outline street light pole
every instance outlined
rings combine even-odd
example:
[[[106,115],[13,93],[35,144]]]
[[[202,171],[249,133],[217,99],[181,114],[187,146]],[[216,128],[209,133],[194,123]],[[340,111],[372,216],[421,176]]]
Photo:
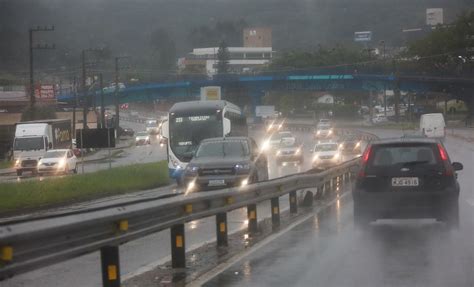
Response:
[[[83,129],[87,129],[88,127],[87,123],[88,107],[87,99],[86,80],[86,73],[85,56],[86,50],[82,50],[81,54],[82,70],[82,82],[81,89],[82,87],[83,105]]]
[[[43,32],[54,31],[54,26],[48,27],[43,27],[37,26],[37,27],[29,29],[29,93],[30,107],[34,106],[36,101],[35,97],[34,86],[34,57],[33,53],[34,49],[41,50],[55,49],[55,45],[50,46],[46,44],[47,45],[41,45],[39,44],[35,46],[33,46],[33,36],[34,32],[38,32],[43,31]]]
[[[120,137],[119,136],[118,130],[120,122],[120,109],[119,88],[119,73],[120,69],[119,65],[120,60],[123,59],[128,58],[128,56],[125,56],[121,57],[115,57],[115,108],[115,116],[116,116],[115,120],[116,138]]]

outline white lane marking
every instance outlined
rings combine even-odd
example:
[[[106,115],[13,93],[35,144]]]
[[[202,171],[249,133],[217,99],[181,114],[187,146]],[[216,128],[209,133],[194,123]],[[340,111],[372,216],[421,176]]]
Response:
[[[304,216],[280,231],[267,237],[242,253],[236,255],[207,272],[202,275],[197,279],[186,285],[192,287],[196,287],[201,286],[225,271],[238,262],[252,253],[253,253],[264,247],[273,241],[277,239],[299,225],[313,217],[321,211],[326,208],[330,206],[339,199],[339,200],[343,198],[349,194],[348,191],[341,196],[337,199],[331,201],[323,206],[317,208],[316,211]]]

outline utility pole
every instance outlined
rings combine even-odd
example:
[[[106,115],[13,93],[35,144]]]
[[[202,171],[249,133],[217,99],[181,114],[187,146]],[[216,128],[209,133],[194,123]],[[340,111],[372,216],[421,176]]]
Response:
[[[74,76],[73,81],[73,85],[72,90],[74,98],[73,103],[73,120],[72,127],[73,135],[72,135],[75,139],[76,121],[76,108],[78,103],[77,100],[77,87],[76,76]]]
[[[81,54],[82,70],[82,82],[81,87],[83,99],[83,129],[84,129],[88,128],[87,123],[88,106],[87,99],[86,80],[86,73],[85,56],[86,50],[82,50]]]
[[[102,50],[98,49],[83,49],[81,52],[82,72],[82,82],[81,87],[83,99],[83,129],[87,129],[88,128],[87,121],[87,117],[89,108],[88,95],[88,91],[86,88],[86,52],[99,52]]]
[[[105,128],[106,127],[105,118],[105,111],[104,102],[103,83],[103,76],[101,72],[99,75],[100,97],[100,116],[101,128]]]
[[[34,84],[34,59],[33,50],[46,50],[55,49],[55,45],[53,43],[51,46],[47,44],[37,44],[35,47],[33,44],[33,34],[36,32],[43,32],[54,31],[54,26],[49,27],[45,26],[43,27],[37,26],[37,27],[29,29],[29,73],[30,78],[29,89],[30,107],[34,106],[36,101],[35,97]]]
[[[120,60],[122,59],[129,58],[126,56],[122,57],[115,57],[115,118],[115,123],[116,135],[117,139],[119,137],[118,132],[120,121],[119,116],[120,118],[120,108],[119,89],[119,69],[120,71],[119,65]]]

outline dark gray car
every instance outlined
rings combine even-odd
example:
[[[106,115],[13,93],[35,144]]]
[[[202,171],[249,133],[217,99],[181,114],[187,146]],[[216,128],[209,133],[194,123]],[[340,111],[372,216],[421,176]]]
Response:
[[[195,191],[217,189],[229,187],[242,186],[252,183],[268,179],[268,174],[267,159],[264,154],[259,153],[259,149],[253,139],[246,137],[228,137],[224,138],[214,138],[203,140],[200,144],[193,158],[187,166],[183,175],[183,179],[188,191]]]

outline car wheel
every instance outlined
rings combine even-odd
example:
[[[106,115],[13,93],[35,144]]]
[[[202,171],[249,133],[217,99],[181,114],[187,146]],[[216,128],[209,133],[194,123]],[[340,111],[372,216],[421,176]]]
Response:
[[[369,225],[372,220],[370,215],[365,208],[354,203],[354,215],[353,213],[354,219],[354,226],[359,229],[364,229],[368,228]]]
[[[16,171],[17,175],[18,176],[22,176],[22,170],[18,170]]]

